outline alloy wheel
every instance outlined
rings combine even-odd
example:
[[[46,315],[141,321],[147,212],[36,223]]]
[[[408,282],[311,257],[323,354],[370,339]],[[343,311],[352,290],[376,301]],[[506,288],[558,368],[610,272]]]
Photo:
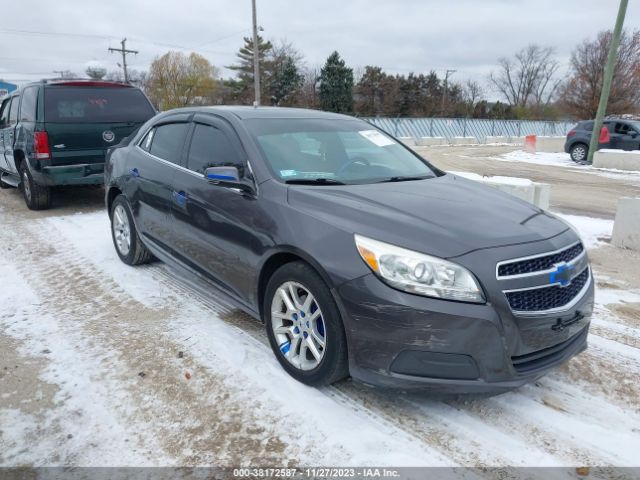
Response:
[[[320,365],[326,350],[326,333],[324,321],[321,310],[312,293],[300,283],[289,281],[279,286],[272,300],[271,307],[271,327],[280,351],[290,364],[296,368],[305,371],[313,370]]]
[[[577,162],[584,160],[586,156],[586,148],[581,145],[577,145],[579,146],[574,147],[572,151],[572,159]]]
[[[118,205],[114,208],[112,226],[116,245],[121,255],[126,256],[129,254],[131,243],[131,233],[129,221],[127,213],[122,205]]]

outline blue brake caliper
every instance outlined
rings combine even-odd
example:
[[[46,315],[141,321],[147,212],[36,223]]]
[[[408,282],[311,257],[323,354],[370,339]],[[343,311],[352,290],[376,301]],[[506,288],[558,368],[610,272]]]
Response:
[[[280,349],[283,354],[286,355],[290,349],[290,343],[288,340],[279,345],[279,347]]]
[[[317,320],[317,329],[319,334],[324,338],[325,335],[324,324],[322,317],[320,316]],[[311,307],[311,313],[314,313],[317,309],[317,305],[314,303]]]

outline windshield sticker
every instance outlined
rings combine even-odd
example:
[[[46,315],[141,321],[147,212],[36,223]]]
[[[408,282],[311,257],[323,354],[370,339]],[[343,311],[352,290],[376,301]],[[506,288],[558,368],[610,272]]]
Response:
[[[358,133],[379,147],[383,147],[395,144],[397,143],[377,130],[366,130],[364,131],[359,131]]]
[[[280,170],[280,175],[281,177],[285,177],[296,176],[297,174],[296,170]]]

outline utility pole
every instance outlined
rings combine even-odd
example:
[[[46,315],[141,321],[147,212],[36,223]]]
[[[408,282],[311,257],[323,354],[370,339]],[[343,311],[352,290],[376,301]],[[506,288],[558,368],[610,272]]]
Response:
[[[253,52],[254,74],[254,86],[255,92],[254,107],[260,106],[260,80],[259,57],[258,34],[257,17],[256,4],[256,0],[252,0],[252,10],[253,32]]]
[[[125,83],[129,83],[127,67],[126,60],[126,55],[131,53],[136,55],[140,52],[134,50],[130,50],[126,49],[126,37],[121,42],[122,47],[118,49],[119,48],[107,48],[111,53],[116,52],[120,52],[122,56],[122,64],[124,75],[124,79]]]
[[[444,90],[442,100],[442,111],[444,115],[445,107],[445,103],[447,98],[448,92],[448,80],[449,76],[457,71],[458,70],[451,69],[447,69],[446,71],[444,83]]]
[[[600,133],[607,106],[614,70],[617,58],[617,53],[628,2],[628,0],[621,0],[613,33],[611,39],[611,43],[604,72],[602,88],[600,99],[590,141],[587,160],[590,165],[593,161],[593,156],[598,146]]]

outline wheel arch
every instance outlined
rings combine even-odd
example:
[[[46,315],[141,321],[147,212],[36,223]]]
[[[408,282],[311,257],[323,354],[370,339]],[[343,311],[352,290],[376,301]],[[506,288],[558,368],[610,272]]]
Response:
[[[106,198],[107,212],[110,218],[111,214],[111,209],[113,202],[117,196],[123,193],[118,186],[110,186],[107,191]]]
[[[292,246],[285,246],[271,252],[265,259],[260,267],[256,293],[260,319],[264,322],[264,296],[268,282],[272,275],[281,267],[286,264],[298,261],[301,261],[307,264],[317,272],[326,284],[333,296],[333,283],[327,272],[321,266],[312,256],[302,250]]]

